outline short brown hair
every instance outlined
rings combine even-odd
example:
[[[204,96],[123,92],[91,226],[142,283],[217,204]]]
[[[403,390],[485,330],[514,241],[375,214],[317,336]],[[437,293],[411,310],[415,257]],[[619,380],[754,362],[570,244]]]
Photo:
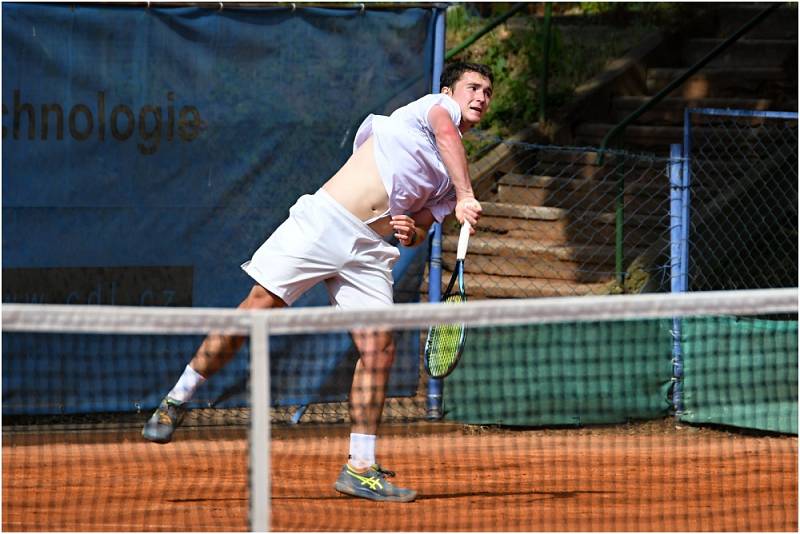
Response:
[[[484,64],[463,62],[454,62],[447,64],[444,68],[440,78],[440,88],[447,87],[452,87],[461,77],[466,72],[475,72],[489,79],[493,83],[493,74],[490,68]]]

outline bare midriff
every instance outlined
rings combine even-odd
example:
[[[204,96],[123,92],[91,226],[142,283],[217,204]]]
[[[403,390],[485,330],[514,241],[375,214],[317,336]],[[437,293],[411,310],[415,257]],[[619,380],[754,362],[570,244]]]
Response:
[[[369,137],[353,154],[339,171],[323,185],[323,189],[345,208],[361,221],[368,221],[386,213],[389,206],[389,198],[380,176],[374,154],[374,144],[373,137]],[[386,215],[368,224],[371,228],[381,235],[391,234],[392,230],[389,224],[390,216]]]

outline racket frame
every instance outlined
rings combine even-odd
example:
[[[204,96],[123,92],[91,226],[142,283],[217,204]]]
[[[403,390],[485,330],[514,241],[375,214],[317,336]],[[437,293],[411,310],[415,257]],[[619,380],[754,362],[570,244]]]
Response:
[[[466,295],[464,277],[464,260],[466,253],[470,230],[470,223],[465,221],[461,229],[460,233],[454,270],[441,301],[446,302],[449,297],[456,295],[461,296],[461,302],[466,302],[467,298]],[[435,375],[431,372],[429,364],[430,348],[429,342],[431,338],[431,331],[439,325],[434,325],[429,328],[425,346],[424,358],[424,366],[427,373],[430,377],[440,379],[445,378],[455,370],[461,358],[465,344],[466,338],[466,329],[462,324],[455,358],[446,373],[439,375]],[[456,292],[453,288],[458,283]]]

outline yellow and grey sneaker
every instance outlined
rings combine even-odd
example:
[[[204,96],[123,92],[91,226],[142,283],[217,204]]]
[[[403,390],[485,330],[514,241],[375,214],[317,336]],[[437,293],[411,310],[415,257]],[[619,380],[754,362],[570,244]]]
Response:
[[[416,497],[416,491],[398,487],[388,482],[385,478],[395,476],[394,472],[386,470],[375,464],[363,472],[359,472],[346,463],[333,487],[339,492],[357,497],[378,501],[401,502],[412,502]]]
[[[180,424],[186,412],[188,403],[176,400],[168,396],[161,401],[159,406],[144,426],[142,433],[143,437],[148,440],[153,442],[162,444],[169,443],[175,430]]]

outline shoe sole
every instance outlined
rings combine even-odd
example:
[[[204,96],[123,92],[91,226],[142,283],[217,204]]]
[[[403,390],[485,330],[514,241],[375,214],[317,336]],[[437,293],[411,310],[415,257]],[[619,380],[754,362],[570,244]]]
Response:
[[[142,436],[143,438],[151,442],[159,444],[167,444],[171,442],[172,436],[167,437],[163,438],[147,435],[143,429]]]
[[[405,503],[414,501],[416,498],[416,491],[406,496],[376,496],[375,494],[367,493],[362,494],[345,485],[340,485],[337,481],[334,485],[334,489],[339,492],[353,497],[362,498],[379,502],[398,502]]]

